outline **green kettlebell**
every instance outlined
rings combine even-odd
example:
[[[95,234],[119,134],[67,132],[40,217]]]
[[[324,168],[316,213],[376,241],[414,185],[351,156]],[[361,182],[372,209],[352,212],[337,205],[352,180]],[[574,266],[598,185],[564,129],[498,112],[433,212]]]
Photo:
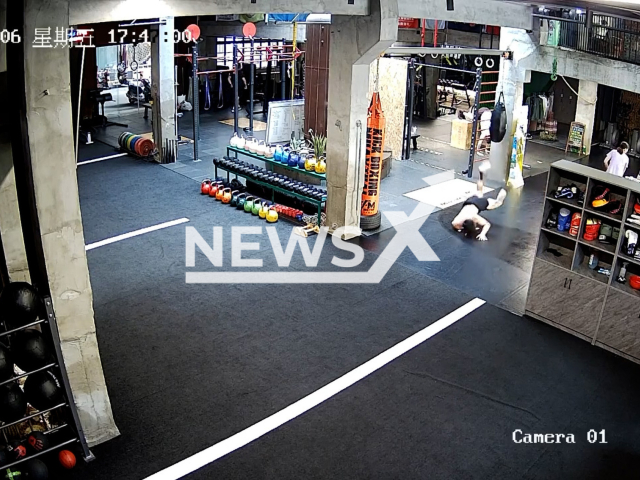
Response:
[[[247,213],[251,213],[252,211],[254,201],[254,197],[250,196],[247,196],[244,205],[244,211]]]
[[[246,193],[240,193],[237,198],[236,208],[240,210],[243,210],[244,208],[246,197]]]
[[[252,209],[252,215],[258,216],[261,209],[261,201],[260,199],[256,199],[253,204]]]

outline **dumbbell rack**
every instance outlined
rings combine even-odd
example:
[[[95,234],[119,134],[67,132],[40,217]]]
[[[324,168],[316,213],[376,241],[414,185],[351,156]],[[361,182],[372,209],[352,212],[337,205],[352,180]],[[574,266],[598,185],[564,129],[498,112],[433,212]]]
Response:
[[[270,189],[272,193],[270,201],[275,202],[275,191],[304,201],[312,204],[317,207],[317,216],[318,226],[322,226],[322,208],[326,201],[326,196],[322,196],[322,200],[318,200],[278,186],[270,184],[237,172],[230,172],[225,169],[214,164],[214,174],[217,179],[219,168],[227,172],[227,180],[230,180],[230,173],[234,173],[236,180],[239,176],[256,184]]]
[[[640,233],[640,225],[631,224],[627,221],[640,197],[640,183],[612,175],[597,169],[565,160],[561,160],[552,164],[549,174],[537,247],[526,304],[526,314],[635,362],[640,364],[640,291],[629,287],[630,274],[640,275],[640,260],[628,255],[622,249],[627,230]],[[577,236],[571,236],[569,232],[547,227],[546,222],[551,209],[567,208],[571,213],[581,213],[581,221]],[[591,204],[594,186],[604,186],[609,188],[611,198],[620,200],[624,207],[622,214],[616,215],[594,209]],[[584,239],[585,224],[589,218],[599,219],[601,223],[619,229],[619,236],[608,243]],[[586,193],[584,203],[580,205],[576,198],[553,198],[557,187],[573,183]],[[608,276],[589,268],[589,257],[593,252],[598,256],[599,266],[609,270]],[[616,281],[626,263],[626,280],[623,284]]]
[[[54,347],[55,357],[53,362],[45,366],[11,378],[0,383],[3,386],[19,380],[35,373],[52,369],[60,381],[66,398],[64,402],[44,410],[39,410],[35,413],[27,415],[20,419],[0,426],[0,431],[6,442],[6,434],[5,430],[37,417],[41,417],[48,430],[42,433],[48,435],[66,429],[69,433],[68,438],[51,446],[50,448],[34,454],[29,454],[24,458],[0,467],[0,471],[13,467],[19,464],[60,449],[68,445],[79,444],[83,458],[87,462],[95,458],[89,448],[80,421],[74,401],[63,357],[57,323],[51,298],[46,296],[43,300],[47,317],[15,329],[0,332],[0,341],[4,341],[13,334],[39,325],[44,337],[51,341]],[[50,429],[49,424],[44,418],[44,414],[60,409],[66,409],[67,422]]]

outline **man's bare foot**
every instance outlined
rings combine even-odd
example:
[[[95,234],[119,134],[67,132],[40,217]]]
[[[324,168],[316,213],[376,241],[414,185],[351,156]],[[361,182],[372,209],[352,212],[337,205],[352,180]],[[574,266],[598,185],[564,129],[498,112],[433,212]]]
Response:
[[[501,189],[496,199],[498,201],[503,202],[507,195],[507,193],[505,189]]]

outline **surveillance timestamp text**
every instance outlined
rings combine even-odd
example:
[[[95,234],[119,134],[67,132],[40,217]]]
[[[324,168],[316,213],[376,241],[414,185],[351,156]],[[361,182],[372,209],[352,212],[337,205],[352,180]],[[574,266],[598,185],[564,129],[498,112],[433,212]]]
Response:
[[[576,442],[576,435],[569,433],[530,433],[524,432],[520,429],[515,429],[512,434],[512,439],[514,443],[523,444],[547,444],[564,443],[575,444]],[[587,432],[586,436],[587,441],[592,444],[607,444],[605,430],[596,431],[595,429],[592,429]]]

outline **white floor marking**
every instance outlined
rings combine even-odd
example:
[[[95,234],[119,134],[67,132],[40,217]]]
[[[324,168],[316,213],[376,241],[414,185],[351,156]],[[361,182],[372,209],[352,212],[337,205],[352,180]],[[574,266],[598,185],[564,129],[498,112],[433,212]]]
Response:
[[[476,298],[454,311],[351,371],[307,396],[265,419],[242,431],[196,454],[146,478],[145,480],[177,480],[248,444],[311,409],[366,377],[461,319],[484,304],[484,300]]]
[[[128,153],[118,153],[120,154],[116,154],[104,157],[94,159],[80,162],[77,163],[78,166],[87,164],[94,163],[109,159],[116,158],[128,155]]]
[[[175,220],[138,230],[89,244],[85,246],[85,250],[87,251],[106,245],[137,236],[158,230],[189,222],[188,217]]]

